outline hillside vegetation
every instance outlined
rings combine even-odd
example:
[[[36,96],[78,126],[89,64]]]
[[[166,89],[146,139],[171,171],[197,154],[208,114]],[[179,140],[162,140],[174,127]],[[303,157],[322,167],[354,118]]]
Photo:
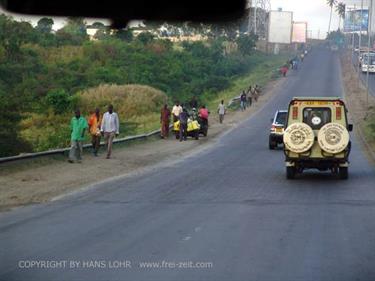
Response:
[[[51,22],[47,19],[40,20],[36,28],[25,22],[17,22],[8,16],[0,15],[0,120],[2,127],[0,134],[0,157],[25,152],[39,151],[53,148],[64,147],[69,143],[69,131],[68,124],[75,107],[82,107],[82,113],[85,117],[97,106],[103,111],[110,101],[119,112],[122,125],[122,136],[153,129],[158,122],[158,113],[163,102],[171,104],[177,99],[184,102],[195,96],[201,101],[208,101],[217,97],[217,93],[231,87],[236,79],[250,73],[265,61],[274,59],[254,50],[256,36],[241,36],[237,39],[228,39],[225,32],[215,34],[203,42],[193,42],[173,43],[168,40],[155,38],[152,34],[145,32],[134,38],[130,30],[121,30],[111,34],[103,30],[98,35],[96,41],[89,41],[83,19],[69,19],[66,25],[55,33],[51,33]],[[226,49],[228,40],[239,48]]]

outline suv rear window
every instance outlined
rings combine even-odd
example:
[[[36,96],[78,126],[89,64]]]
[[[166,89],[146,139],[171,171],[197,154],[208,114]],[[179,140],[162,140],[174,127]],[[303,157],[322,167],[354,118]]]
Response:
[[[326,124],[331,122],[331,109],[329,108],[304,108],[303,113],[303,122],[307,124],[314,130],[318,130]]]
[[[275,124],[285,125],[286,122],[287,112],[278,112],[277,116],[276,117]]]

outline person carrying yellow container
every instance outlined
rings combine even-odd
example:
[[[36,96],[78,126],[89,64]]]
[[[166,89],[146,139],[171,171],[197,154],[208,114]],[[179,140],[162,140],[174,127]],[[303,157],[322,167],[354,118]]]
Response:
[[[181,143],[183,139],[185,142],[187,139],[187,131],[188,121],[189,115],[186,109],[184,108],[182,112],[179,115],[179,138]]]

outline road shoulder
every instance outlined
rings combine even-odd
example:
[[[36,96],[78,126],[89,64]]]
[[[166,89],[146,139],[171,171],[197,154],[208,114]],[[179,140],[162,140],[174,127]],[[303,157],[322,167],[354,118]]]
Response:
[[[230,111],[225,117],[224,124],[219,124],[217,114],[213,113],[210,118],[209,134],[207,138],[202,137],[197,141],[190,138],[185,142],[178,142],[172,134],[168,139],[153,138],[147,141],[138,141],[134,143],[125,145],[119,145],[114,148],[112,159],[105,159],[105,154],[102,149],[100,157],[95,157],[88,152],[84,154],[83,163],[71,164],[67,163],[67,159],[62,157],[56,157],[41,161],[25,160],[21,163],[0,164],[0,211],[10,210],[17,207],[46,202],[81,190],[85,190],[100,183],[114,178],[130,176],[170,163],[181,160],[199,150],[208,148],[213,145],[222,134],[227,133],[243,121],[253,115],[267,103],[277,92],[286,79],[279,79],[270,82],[264,89],[263,94],[256,103],[245,111]]]
[[[351,62],[351,53],[344,51],[340,55],[342,80],[344,93],[344,98],[349,112],[349,116],[354,124],[354,130],[361,144],[370,163],[375,164],[375,142],[369,136],[367,132],[368,128],[367,129],[368,123],[367,122],[375,107],[375,98],[371,95],[367,96],[367,92]]]

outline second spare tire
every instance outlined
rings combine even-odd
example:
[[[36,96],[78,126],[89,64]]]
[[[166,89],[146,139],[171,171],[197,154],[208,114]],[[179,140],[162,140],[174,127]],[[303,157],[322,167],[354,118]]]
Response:
[[[341,152],[345,150],[349,143],[349,134],[347,130],[343,125],[336,123],[328,123],[322,127],[319,131],[318,136],[318,142],[321,149],[328,153],[336,154]]]

